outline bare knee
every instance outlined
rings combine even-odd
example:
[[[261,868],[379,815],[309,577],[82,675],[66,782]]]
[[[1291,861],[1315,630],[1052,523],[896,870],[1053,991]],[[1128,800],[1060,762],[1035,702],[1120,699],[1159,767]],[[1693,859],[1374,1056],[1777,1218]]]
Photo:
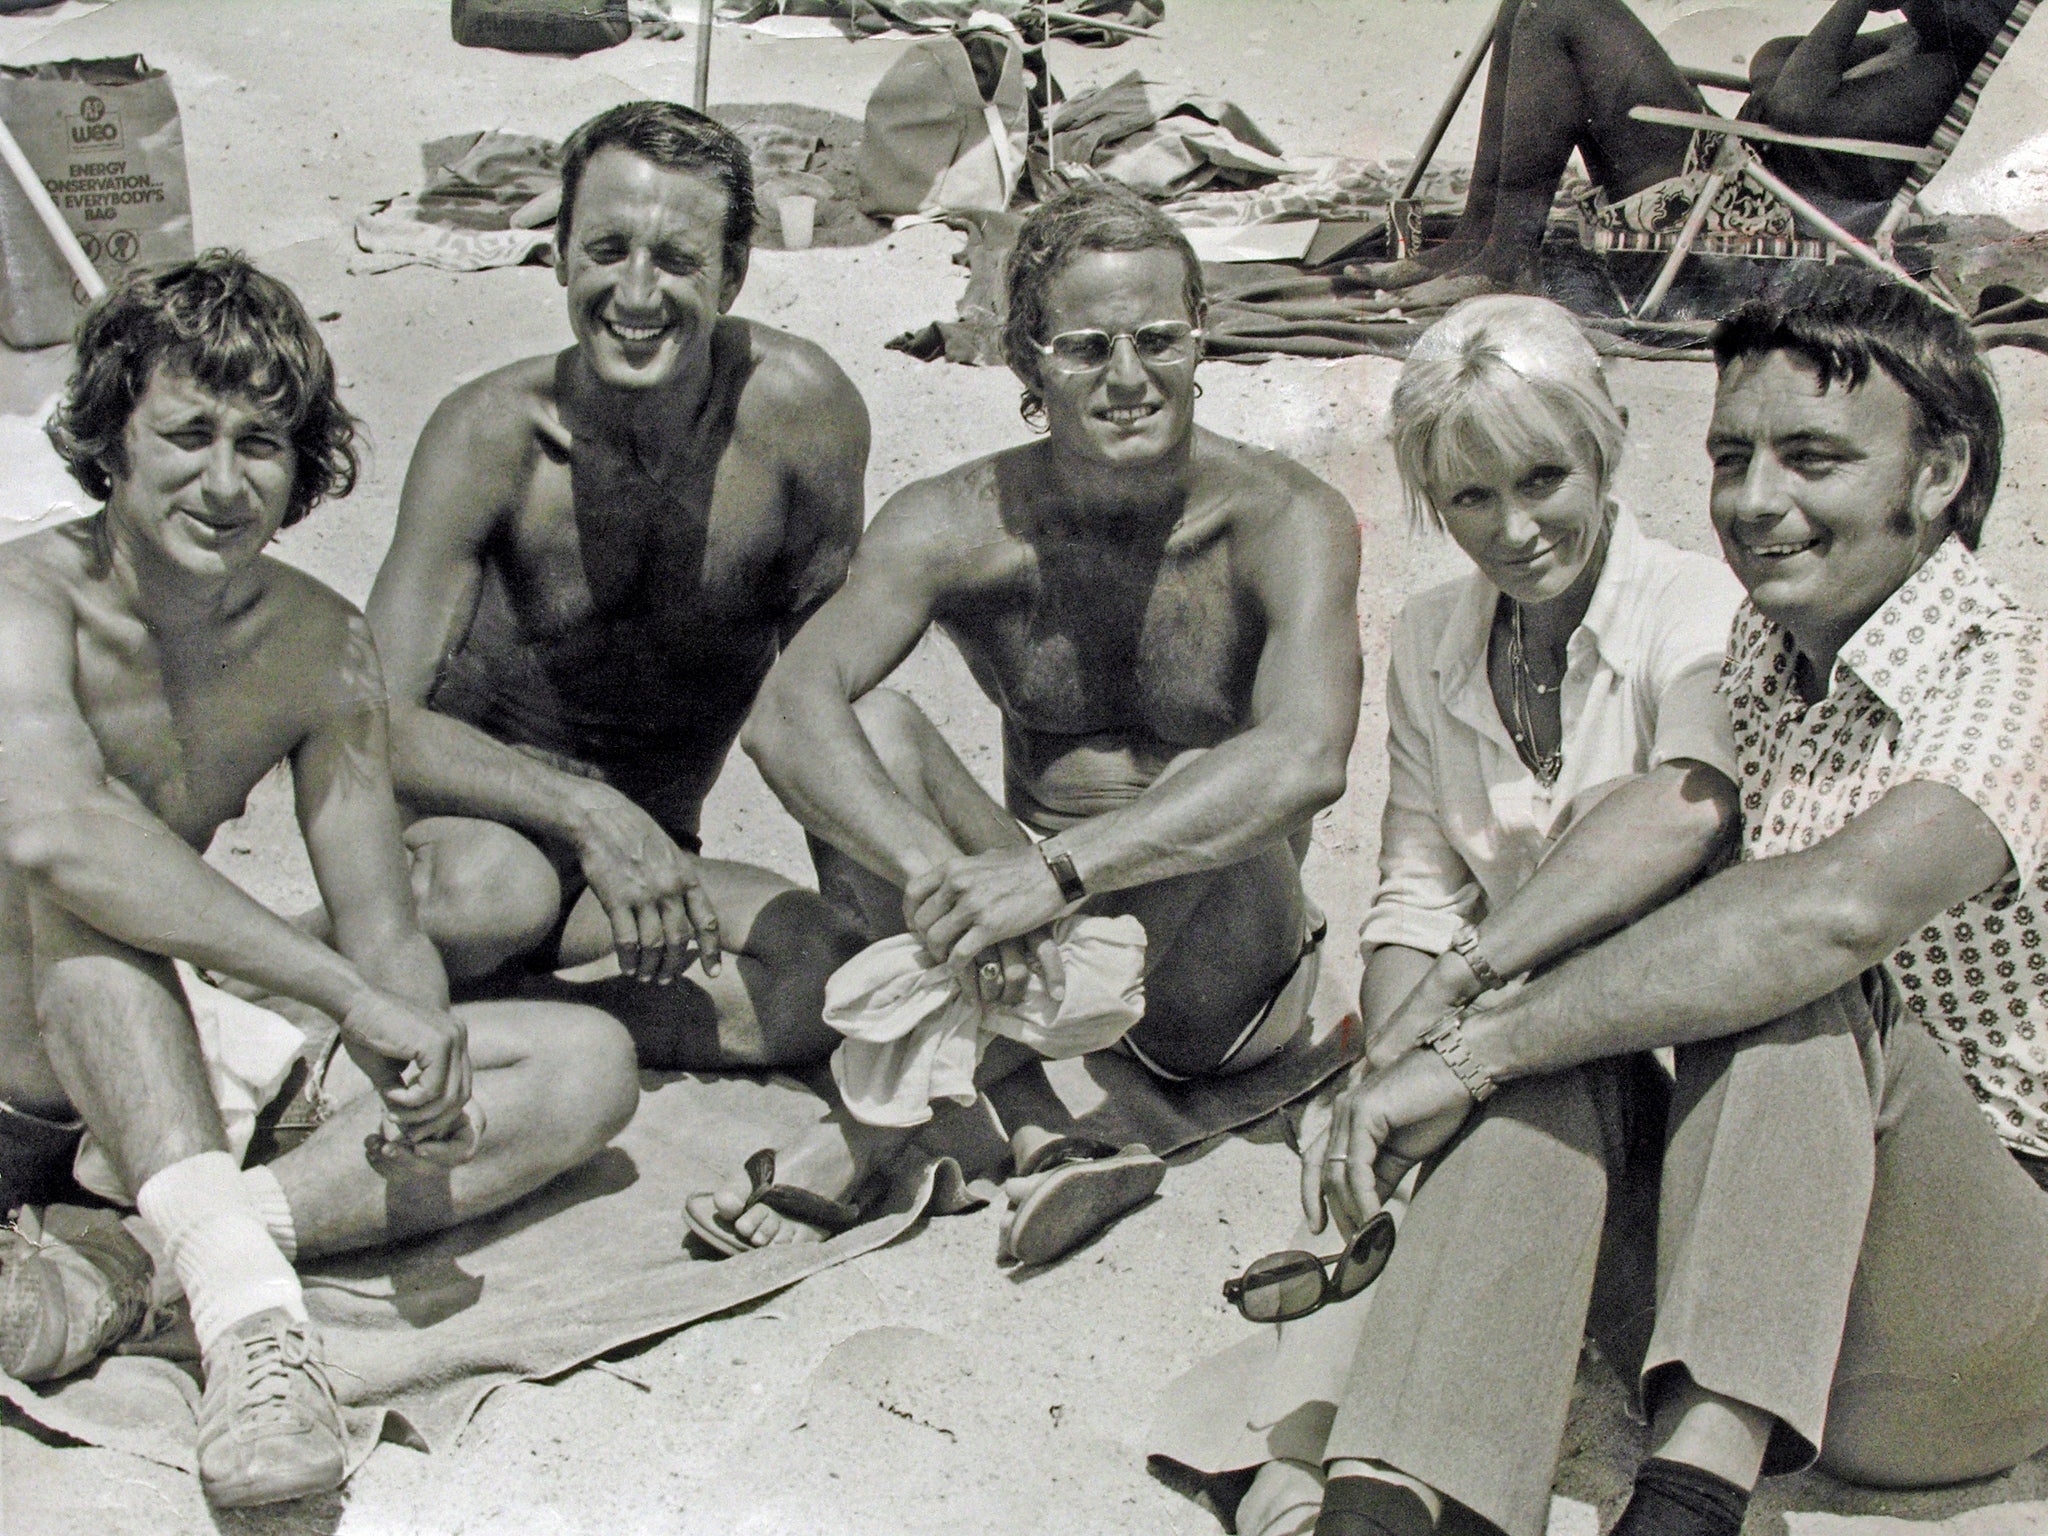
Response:
[[[638,1104],[639,1088],[634,1044],[624,1027],[605,1012],[580,1005],[566,1004],[553,1007],[537,1030],[531,1059],[545,1085],[547,1135],[562,1151],[561,1167],[574,1167],[609,1144],[631,1120]]]
[[[436,825],[446,829],[414,843],[415,885],[423,928],[443,951],[451,971],[464,978],[482,975],[538,947],[554,930],[563,900],[560,880],[544,853],[514,829],[487,821],[450,819]]]
[[[854,713],[878,758],[898,784],[911,784],[921,779],[926,741],[937,733],[921,709],[903,693],[890,688],[876,688],[854,703]]]

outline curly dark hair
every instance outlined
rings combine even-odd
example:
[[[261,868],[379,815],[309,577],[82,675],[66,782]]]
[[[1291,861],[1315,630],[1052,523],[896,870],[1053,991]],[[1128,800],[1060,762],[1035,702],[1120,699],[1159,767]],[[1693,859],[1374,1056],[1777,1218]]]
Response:
[[[580,183],[591,159],[604,148],[619,147],[659,167],[704,175],[721,187],[727,198],[722,238],[722,260],[727,275],[745,270],[757,217],[750,153],[744,143],[720,122],[680,104],[652,99],[624,103],[597,115],[576,128],[564,143],[560,208],[556,224],[556,249],[567,250]]]
[[[1995,383],[1965,322],[1908,286],[1865,268],[1826,267],[1789,273],[1719,322],[1710,342],[1720,372],[1737,360],[1786,351],[1813,367],[1823,391],[1838,380],[1851,390],[1861,385],[1875,366],[1893,379],[1913,401],[1921,449],[1957,434],[1968,443],[1970,460],[1964,483],[1949,508],[1950,524],[1965,548],[1976,549],[2000,479],[2004,425]]]
[[[138,269],[126,275],[88,310],[77,329],[75,371],[45,432],[86,493],[104,503],[125,468],[123,438],[129,420],[160,365],[217,395],[245,400],[286,424],[297,470],[283,526],[297,523],[321,500],[351,493],[359,472],[356,419],[339,401],[334,367],[314,324],[288,286],[256,269],[243,254],[216,248],[187,261]]]
[[[1005,360],[1026,384],[1027,401],[1035,398],[1041,337],[1052,284],[1075,258],[1088,252],[1134,252],[1161,248],[1178,256],[1184,267],[1183,294],[1190,317],[1199,325],[1206,302],[1202,267],[1181,229],[1143,197],[1115,181],[1099,180],[1080,183],[1034,209],[1024,220],[1006,267],[1007,311],[1001,338]]]

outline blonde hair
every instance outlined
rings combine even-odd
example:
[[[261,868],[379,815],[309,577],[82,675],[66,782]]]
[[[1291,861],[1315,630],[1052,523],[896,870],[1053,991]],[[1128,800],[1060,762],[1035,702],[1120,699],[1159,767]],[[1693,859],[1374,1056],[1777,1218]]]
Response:
[[[1597,353],[1566,310],[1547,300],[1518,294],[1472,298],[1456,306],[1416,342],[1392,395],[1389,434],[1412,521],[1417,527],[1443,529],[1442,518],[1430,497],[1430,488],[1481,471],[1490,463],[1591,451],[1602,493],[1612,482],[1626,435],[1626,422],[1610,395]]]

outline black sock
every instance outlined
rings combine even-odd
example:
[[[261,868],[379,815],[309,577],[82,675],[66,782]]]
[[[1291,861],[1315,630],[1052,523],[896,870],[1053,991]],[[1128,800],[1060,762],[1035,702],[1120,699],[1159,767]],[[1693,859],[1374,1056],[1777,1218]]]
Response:
[[[1716,1475],[1684,1463],[1652,1457],[1639,1467],[1630,1501],[1611,1536],[1739,1536],[1750,1497],[1749,1491]]]
[[[1401,1485],[1362,1475],[1331,1478],[1326,1484],[1322,1511],[1314,1528],[1313,1536],[1433,1536],[1436,1524],[1423,1500],[1413,1491]]]

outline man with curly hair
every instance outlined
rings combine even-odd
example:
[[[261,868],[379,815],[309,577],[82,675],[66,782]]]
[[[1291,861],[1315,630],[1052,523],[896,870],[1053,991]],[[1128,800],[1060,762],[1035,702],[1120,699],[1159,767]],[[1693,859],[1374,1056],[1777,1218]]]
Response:
[[[0,1237],[0,1369],[20,1381],[55,1380],[164,1325],[181,1291],[205,1371],[196,1453],[203,1490],[217,1507],[265,1503],[333,1488],[344,1475],[343,1430],[293,1260],[367,1247],[449,1226],[512,1201],[601,1149],[631,1115],[637,1096],[630,1040],[598,1011],[535,1002],[449,1008],[445,972],[415,915],[389,771],[382,675],[364,618],[328,588],[263,553],[275,533],[355,482],[354,430],[319,335],[288,288],[220,251],[130,276],[84,318],[76,372],[49,432],[99,512],[0,548],[0,996],[0,1203],[16,1220]],[[245,1170],[231,1151],[210,1063],[173,960],[228,976],[333,1020],[334,1043],[305,1052],[296,1099],[267,1139],[282,1156]],[[280,761],[290,763],[301,830],[334,926],[331,946],[270,913],[200,857],[216,831]],[[125,1198],[140,1214],[75,1205],[74,1167],[106,1199]],[[111,1173],[92,1178],[77,1151],[87,1135]]]

